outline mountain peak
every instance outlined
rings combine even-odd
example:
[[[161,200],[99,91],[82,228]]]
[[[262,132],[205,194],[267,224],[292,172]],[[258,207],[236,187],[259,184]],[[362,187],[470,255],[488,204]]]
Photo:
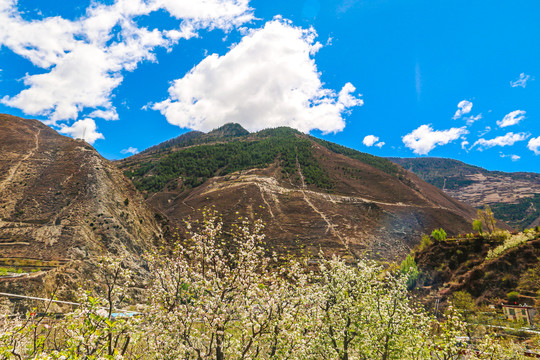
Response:
[[[242,127],[239,123],[228,123],[220,127],[209,132],[208,135],[215,137],[238,137],[245,136],[250,134],[250,132]]]

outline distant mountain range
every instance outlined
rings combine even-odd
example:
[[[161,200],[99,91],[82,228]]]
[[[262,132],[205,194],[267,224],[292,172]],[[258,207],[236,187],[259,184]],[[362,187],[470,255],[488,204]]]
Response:
[[[496,217],[517,229],[529,228],[540,225],[540,174],[523,172],[511,173],[496,171],[489,171],[480,167],[472,166],[456,160],[441,158],[388,158],[392,161],[402,166],[406,169],[416,174],[421,178],[441,189],[454,198],[477,208],[487,205],[491,207]]]

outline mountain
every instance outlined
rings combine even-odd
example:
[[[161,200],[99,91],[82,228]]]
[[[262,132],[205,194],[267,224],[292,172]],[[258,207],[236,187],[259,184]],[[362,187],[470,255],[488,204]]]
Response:
[[[129,180],[109,161],[103,158],[86,142],[65,137],[36,120],[28,120],[6,115],[0,116],[0,269],[14,267],[31,275],[15,278],[0,277],[0,287],[5,290],[31,288],[47,296],[58,286],[68,289],[79,277],[92,278],[92,263],[99,254],[125,255],[129,265],[137,272],[143,271],[140,266],[140,254],[152,248],[162,235],[154,214]]]
[[[180,148],[189,146],[217,141],[219,139],[228,139],[228,140],[248,135],[250,133],[238,124],[230,123],[224,125],[218,129],[215,130],[208,133],[204,133],[199,131],[191,131],[180,136],[144,150],[141,154],[149,154],[166,150],[170,151],[176,148]]]
[[[387,160],[327,142],[285,127],[249,133],[233,123],[206,134],[198,132],[188,133],[117,163],[147,199],[147,203],[163,212],[177,227],[182,227],[182,220],[188,217],[197,218],[202,207],[213,206],[222,213],[226,222],[234,223],[241,214],[251,219],[262,218],[266,224],[267,246],[281,252],[318,253],[320,249],[327,254],[334,253],[355,257],[368,253],[371,257],[387,259],[404,256],[417,244],[422,233],[429,233],[435,228],[443,227],[450,235],[470,231],[475,211],[472,207],[460,203],[435,187],[423,181],[413,174]]]
[[[454,198],[477,208],[489,204],[497,218],[516,228],[523,229],[540,225],[540,174],[523,172],[511,173],[496,171],[489,171],[480,167],[472,166],[456,160],[441,158],[390,158],[390,160],[417,174],[422,179],[438,187]]]

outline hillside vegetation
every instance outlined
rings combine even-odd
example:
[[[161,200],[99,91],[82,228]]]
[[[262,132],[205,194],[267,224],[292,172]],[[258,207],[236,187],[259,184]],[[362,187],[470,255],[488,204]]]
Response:
[[[256,168],[265,168],[276,162],[283,172],[292,184],[299,185],[301,181],[299,171],[301,170],[306,185],[313,185],[318,188],[328,190],[333,188],[334,184],[311,150],[313,141],[333,152],[362,162],[393,176],[403,179],[403,170],[388,160],[309,136],[305,136],[296,130],[285,127],[264,130],[251,134],[237,124],[227,124],[209,133],[191,132],[148,149],[135,157],[142,158],[132,167],[129,160],[124,163],[125,175],[131,179],[139,190],[154,193],[164,189],[169,185],[175,188],[179,185],[187,189],[197,187],[213,176],[221,176],[244,170]]]
[[[414,255],[420,274],[418,284],[426,299],[432,298],[449,299],[452,294],[459,291],[467,292],[479,303],[496,303],[507,298],[508,293],[513,292],[519,293],[522,301],[534,305],[540,298],[540,233],[538,228],[512,234],[506,231],[496,231],[492,234],[487,233],[463,236],[438,241],[434,239],[425,243]]]
[[[131,179],[139,190],[153,193],[164,189],[166,185],[172,181],[175,188],[178,184],[176,179],[181,179],[181,186],[187,188],[197,187],[211,177],[219,175],[223,176],[238,171],[256,168],[265,168],[276,161],[285,175],[298,185],[300,179],[298,170],[300,166],[306,184],[315,186],[322,189],[330,189],[333,185],[330,179],[311,152],[311,142],[307,139],[297,136],[296,132],[290,129],[283,128],[265,131],[258,133],[255,138],[247,138],[240,140],[208,145],[202,145],[180,149],[170,154],[162,155],[159,159],[141,163],[135,169],[125,171],[125,175]]]

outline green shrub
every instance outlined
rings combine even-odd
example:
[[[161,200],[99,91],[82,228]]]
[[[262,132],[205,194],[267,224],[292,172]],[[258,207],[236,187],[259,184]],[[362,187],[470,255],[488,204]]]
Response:
[[[445,233],[444,229],[440,228],[441,229],[436,229],[432,231],[431,236],[432,237],[437,241],[442,241],[446,240],[447,236],[446,231]]]
[[[406,282],[409,289],[413,289],[416,284],[417,280],[419,276],[419,271],[416,263],[413,257],[409,254],[402,262],[400,266],[400,272],[407,278]]]
[[[475,221],[474,219],[472,226],[473,224],[473,230],[478,232],[480,234],[484,233],[483,232],[483,228],[482,221],[481,221],[477,219]]]
[[[427,248],[431,245],[434,244],[429,236],[424,234],[423,236],[422,234],[422,239],[420,244],[419,246],[419,250],[422,251]]]
[[[516,303],[519,298],[520,294],[518,292],[514,291],[507,293],[507,298],[509,302]]]

